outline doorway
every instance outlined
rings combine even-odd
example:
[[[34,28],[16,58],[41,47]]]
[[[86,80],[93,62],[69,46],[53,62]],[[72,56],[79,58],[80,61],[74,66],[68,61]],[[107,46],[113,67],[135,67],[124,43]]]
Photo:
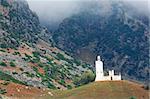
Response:
[[[113,80],[112,76],[111,75],[111,80]]]

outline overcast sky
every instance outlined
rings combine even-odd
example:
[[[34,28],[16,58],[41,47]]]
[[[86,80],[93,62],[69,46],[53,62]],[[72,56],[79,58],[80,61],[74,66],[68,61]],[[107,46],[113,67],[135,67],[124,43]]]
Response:
[[[84,7],[87,2],[96,1],[100,1],[100,3],[98,4],[102,5],[103,8],[104,6],[104,11],[109,9],[111,7],[110,2],[111,1],[113,0],[27,0],[31,9],[32,10],[38,14],[39,18],[48,22],[49,22],[53,23],[62,21],[63,19],[79,12],[81,7]],[[120,0],[121,1],[125,2],[127,5],[131,5],[137,9],[137,11],[138,11],[143,14],[149,14],[148,4],[150,0]],[[115,2],[118,2],[119,0],[115,0]]]

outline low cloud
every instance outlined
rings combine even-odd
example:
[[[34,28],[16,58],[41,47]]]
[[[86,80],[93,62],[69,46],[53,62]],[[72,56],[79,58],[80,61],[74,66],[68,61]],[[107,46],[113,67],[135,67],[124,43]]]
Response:
[[[78,13],[79,9],[78,7],[78,3],[76,1],[72,1],[66,0],[65,1],[61,0],[54,0],[56,1],[52,0],[28,0],[29,5],[32,10],[38,14],[39,18],[43,21],[45,21],[53,23],[57,23],[61,21],[63,21],[61,20],[72,15],[73,14],[74,14]]]
[[[50,24],[59,24],[62,20],[79,12],[85,8],[86,9],[88,9],[90,5],[91,7],[93,3],[95,3],[99,6],[101,10],[100,11],[101,14],[104,15],[108,13],[110,13],[112,5],[111,4],[112,2],[119,3],[117,2],[122,2],[127,6],[129,6],[135,9],[138,13],[148,15],[150,15],[149,8],[148,9],[149,1],[150,0],[27,0],[31,9],[38,14],[39,17],[42,22],[46,22]],[[133,9],[129,9],[130,12]]]

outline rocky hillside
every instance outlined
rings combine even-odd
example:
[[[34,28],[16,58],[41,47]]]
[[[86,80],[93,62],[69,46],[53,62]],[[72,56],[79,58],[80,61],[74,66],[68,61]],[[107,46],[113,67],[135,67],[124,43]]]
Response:
[[[56,45],[60,48],[69,52],[76,56],[81,58],[81,59],[89,62],[92,64],[95,59],[95,55],[101,55],[104,60],[105,66],[108,69],[114,69],[118,71],[121,71],[125,79],[128,78],[137,80],[142,81],[146,81],[148,77],[149,71],[149,44],[148,40],[149,34],[148,27],[147,23],[149,22],[147,17],[140,15],[142,16],[140,16],[134,12],[134,16],[127,12],[125,6],[122,5],[124,4],[113,4],[112,2],[112,7],[111,12],[107,15],[100,14],[97,10],[100,9],[95,5],[90,9],[82,11],[82,12],[65,19],[59,26],[59,27],[53,34],[53,38],[56,43]],[[91,58],[86,58],[89,57]]]
[[[1,37],[0,42],[0,46],[3,48],[11,47],[12,48],[18,47],[20,45],[20,41],[25,42],[35,43],[39,37],[43,37],[48,32],[44,28],[40,26],[39,20],[36,14],[34,13],[30,10],[28,5],[26,1],[24,0],[0,0],[1,3],[0,8],[0,33]],[[48,39],[47,41],[49,41]]]
[[[5,81],[12,82],[29,86],[56,89],[69,89],[73,87],[78,86],[80,83],[79,81],[78,85],[75,83],[75,79],[80,79],[81,75],[90,68],[90,65],[78,60],[76,60],[64,52],[53,46],[53,43],[49,36],[47,36],[48,31],[40,25],[37,15],[30,10],[28,5],[26,1],[24,0],[0,0],[0,79]]]

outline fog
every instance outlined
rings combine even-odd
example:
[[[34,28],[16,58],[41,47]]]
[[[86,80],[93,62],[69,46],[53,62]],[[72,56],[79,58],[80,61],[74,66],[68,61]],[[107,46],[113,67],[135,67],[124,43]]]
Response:
[[[52,25],[50,24],[54,25],[54,24],[58,25],[61,21],[67,17],[72,16],[70,15],[78,13],[79,10],[78,5],[79,2],[75,1],[63,0],[28,0],[28,3],[30,7],[30,9],[37,13],[37,14],[39,17],[42,23],[47,23],[45,24]]]
[[[49,25],[55,24],[57,25],[64,19],[68,17],[81,11],[85,8],[86,9],[88,9],[89,6],[96,2],[99,6],[101,8],[100,13],[103,15],[110,13],[112,5],[111,7],[111,4],[112,0],[27,0],[31,10],[32,10],[37,13],[41,21],[41,22],[46,23]],[[135,10],[141,14],[150,15],[149,8],[148,9],[149,0],[113,0],[113,2],[124,2],[125,5],[128,6],[135,8]]]

